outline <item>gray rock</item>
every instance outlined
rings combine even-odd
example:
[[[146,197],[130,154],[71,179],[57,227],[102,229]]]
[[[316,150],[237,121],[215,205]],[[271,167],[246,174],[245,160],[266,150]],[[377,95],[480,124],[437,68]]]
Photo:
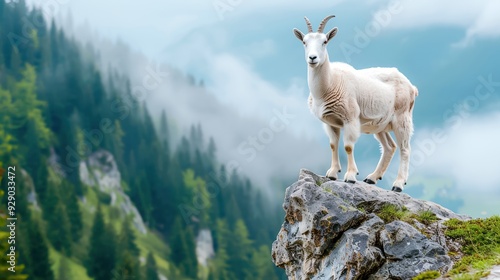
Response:
[[[288,279],[295,280],[315,279],[410,279],[424,271],[438,270],[444,273],[451,269],[453,262],[447,254],[449,246],[457,246],[444,238],[442,222],[450,218],[469,219],[469,217],[457,214],[435,203],[414,199],[405,194],[384,190],[372,185],[360,182],[353,184],[330,180],[306,170],[301,170],[298,181],[286,189],[283,207],[286,213],[284,222],[272,247],[272,257],[275,264],[285,269]],[[387,204],[395,205],[400,208],[404,207],[414,214],[430,210],[439,220],[431,225],[425,225],[415,220],[414,226],[402,221],[394,221],[386,224],[377,214]]]
[[[388,261],[373,276],[376,280],[378,276],[383,277],[390,275],[392,279],[410,279],[424,271],[433,270],[437,270],[444,274],[451,268],[451,260],[447,253],[445,247],[429,239],[409,224],[401,221],[395,221],[385,225],[384,229],[380,233],[380,239],[383,250]]]
[[[383,264],[385,260],[384,254],[381,249],[377,247],[377,232],[384,224],[381,219],[374,215],[370,215],[371,218],[356,229],[350,229],[345,232],[331,253],[321,261],[320,266],[325,268],[319,273],[311,278],[314,279],[331,279],[332,275],[334,279],[363,279],[366,274],[360,272],[370,272],[375,270]]]
[[[496,280],[500,279],[500,265],[497,265],[492,268],[488,276],[481,278],[483,280]]]
[[[85,161],[81,161],[79,167],[79,176],[82,183],[90,187],[96,187],[102,192],[109,194],[111,198],[111,206],[114,206],[118,208],[123,216],[132,216],[132,222],[136,229],[143,234],[147,234],[147,229],[141,216],[138,210],[129,197],[124,191],[122,187],[121,175],[116,162],[112,154],[105,150],[99,150],[87,156],[89,157]]]
[[[341,199],[321,189],[316,183],[311,176],[301,176],[298,182],[287,188],[285,202],[283,206],[286,213],[285,221],[278,235],[278,240],[273,243],[273,258],[277,266],[285,267],[288,275],[315,275],[322,256],[330,250],[343,233],[352,227],[358,226],[362,221],[366,219],[366,215]],[[288,264],[298,262],[298,265],[291,266]],[[289,279],[303,279],[301,278],[293,277]]]
[[[215,256],[215,254],[213,246],[213,240],[211,232],[209,229],[201,229],[198,234],[196,238],[196,253],[198,264],[199,264],[204,267],[208,267],[208,261]]]
[[[32,178],[28,172],[24,169],[21,169],[21,175],[23,178],[24,182],[24,186],[28,192],[27,197],[26,195],[27,200],[33,207],[36,211],[40,211],[41,210],[38,204],[38,200],[37,196],[36,187]]]

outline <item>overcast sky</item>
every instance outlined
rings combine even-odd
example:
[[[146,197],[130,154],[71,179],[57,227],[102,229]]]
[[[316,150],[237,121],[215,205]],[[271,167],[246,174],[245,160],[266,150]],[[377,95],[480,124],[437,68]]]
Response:
[[[374,15],[392,5],[400,6],[400,12],[393,14],[388,28],[409,29],[442,26],[454,26],[464,29],[464,36],[458,43],[469,43],[479,38],[500,36],[500,18],[498,14],[500,10],[500,2],[495,0],[462,1],[444,0],[439,1],[425,0],[417,1],[403,0],[389,1],[385,0],[349,1],[341,5],[343,1],[297,1],[277,0],[273,1],[261,0],[253,0],[173,1],[146,0],[142,1],[126,1],[110,0],[106,1],[90,0],[28,0],[29,3],[41,6],[47,15],[65,14],[70,9],[76,24],[87,22],[101,33],[112,38],[120,37],[136,48],[150,55],[160,53],[165,45],[181,43],[181,39],[188,34],[206,27],[237,27],[248,23],[247,19],[257,22],[259,21],[272,22],[273,18],[263,18],[258,14],[274,15],[278,19],[288,21],[292,26],[298,19],[287,15],[298,14],[307,15],[311,18],[319,19],[328,13],[333,13],[357,23],[365,23],[366,18],[359,18],[356,13],[364,15],[367,11]],[[349,14],[339,14],[343,11],[348,10],[348,6],[357,8]]]
[[[232,114],[238,114],[231,123],[226,115],[213,112],[215,118],[206,124],[209,134],[221,134],[219,117],[225,116],[227,133],[234,130],[233,141],[219,136],[227,151],[222,153],[225,161],[240,155],[236,146],[261,132],[275,115],[275,110],[286,108],[294,117],[293,123],[286,128],[287,136],[279,134],[266,152],[259,153],[257,159],[247,165],[253,178],[264,171],[275,173],[278,165],[288,166],[284,173],[298,173],[297,166],[309,167],[320,174],[328,169],[329,149],[320,122],[309,113],[306,104],[308,92],[302,46],[291,33],[293,27],[306,31],[303,16],[309,16],[315,28],[327,14],[336,14],[326,29],[338,26],[340,31],[329,47],[331,59],[347,62],[358,68],[372,66],[396,66],[421,89],[415,108],[416,131],[413,143],[414,154],[426,153],[423,163],[411,165],[415,177],[440,176],[451,180],[456,188],[462,192],[480,192],[486,197],[500,197],[500,149],[495,144],[500,142],[499,121],[500,71],[498,67],[500,60],[500,1],[493,0],[463,1],[442,0],[398,1],[375,0],[363,1],[216,0],[212,1],[164,1],[30,0],[45,11],[47,16],[55,16],[61,24],[77,26],[85,25],[112,41],[120,39],[134,50],[144,53],[153,62],[163,61],[203,82],[214,98]],[[372,137],[362,136],[357,155],[361,164],[374,169],[376,158],[363,163],[362,155],[372,155],[378,148]],[[171,109],[190,121],[196,121],[195,112],[186,100],[187,107],[177,106]],[[480,78],[490,80],[488,99],[478,99],[474,94],[476,88],[482,84]],[[156,96],[149,101],[158,107],[171,102],[173,97]],[[302,153],[286,153],[287,149],[308,150],[299,144],[315,145],[308,157]],[[447,141],[433,141],[432,132],[439,128]],[[392,172],[397,169],[397,156],[391,165]],[[299,158],[289,158],[292,155],[308,159],[301,163]],[[372,171],[364,169],[360,178]],[[208,119],[207,115],[199,114],[199,119]],[[385,180],[384,187],[390,188],[390,182]],[[72,24],[66,19],[72,14]],[[84,36],[75,31],[74,37]],[[425,150],[434,144],[433,151]],[[245,127],[245,119],[252,123]],[[444,116],[449,109],[453,112]],[[500,214],[500,207],[494,212]],[[473,215],[483,211],[479,209]]]

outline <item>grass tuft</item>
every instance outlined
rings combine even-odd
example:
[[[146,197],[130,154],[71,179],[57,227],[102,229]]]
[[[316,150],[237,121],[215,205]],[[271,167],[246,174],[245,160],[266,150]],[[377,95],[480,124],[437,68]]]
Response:
[[[462,245],[462,250],[464,257],[454,265],[453,269],[448,273],[454,279],[479,279],[485,275],[492,266],[500,264],[500,216],[495,216],[485,219],[477,219],[466,221],[462,221],[454,219],[444,222],[447,227],[445,234],[452,239],[458,242]]]
[[[429,280],[436,279],[441,276],[439,272],[434,270],[430,270],[432,271],[426,271],[421,273],[413,278],[411,279],[414,280]]]
[[[395,205],[391,204],[386,204],[376,213],[385,223],[389,223],[395,221],[395,220],[408,221],[411,213],[404,207],[401,208]]]
[[[426,210],[426,211],[419,212],[415,217],[418,221],[425,225],[429,225],[437,221],[438,219],[436,215],[431,211],[430,210]]]

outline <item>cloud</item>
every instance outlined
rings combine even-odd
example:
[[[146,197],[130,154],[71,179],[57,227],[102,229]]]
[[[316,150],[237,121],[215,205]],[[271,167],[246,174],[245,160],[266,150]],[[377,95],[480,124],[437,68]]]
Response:
[[[129,44],[151,56],[158,55],[166,45],[173,45],[182,43],[183,38],[191,33],[206,30],[214,26],[231,28],[236,25],[243,26],[249,23],[248,18],[257,22],[261,20],[258,15],[263,11],[279,11],[276,15],[281,17],[292,11],[302,11],[306,12],[320,11],[331,8],[345,0],[339,0],[324,2],[315,5],[302,1],[290,4],[290,1],[282,0],[271,1],[265,0],[243,0],[175,1],[171,0],[163,1],[154,0],[130,1],[109,0],[104,2],[96,0],[26,0],[29,5],[40,7],[48,17],[63,17],[70,13],[76,25],[88,22],[103,35],[113,39],[120,38]]]
[[[474,23],[467,29],[466,33],[466,37],[455,45],[459,46],[466,46],[470,44],[476,38],[500,37],[500,29],[498,28],[500,25],[500,1],[489,1],[485,6],[481,13]]]
[[[236,114],[245,118],[266,121],[271,117],[275,109],[281,110],[285,105],[287,110],[297,116],[290,130],[295,136],[308,138],[315,137],[319,134],[323,135],[321,123],[313,117],[308,108],[307,101],[309,91],[307,87],[306,76],[289,78],[289,82],[283,87],[272,82],[272,77],[263,77],[256,68],[256,60],[265,58],[269,59],[269,63],[273,63],[273,56],[276,51],[276,43],[271,39],[256,39],[243,48],[248,52],[226,48],[230,40],[229,36],[225,30],[214,29],[209,31],[185,38],[183,44],[167,48],[164,55],[171,61],[172,54],[181,59],[183,63],[174,63],[180,66],[182,71],[190,73],[203,78],[207,89],[217,98],[218,102],[234,109]],[[287,71],[283,67],[282,71]]]
[[[500,31],[497,26],[500,26],[500,2],[495,0],[462,1],[444,0],[440,1],[424,0],[418,1],[400,0],[401,6],[403,7],[402,12],[393,16],[390,28],[399,29],[403,29],[424,28],[436,26],[446,26],[463,28],[465,31],[465,37],[453,45],[457,46],[466,46],[472,43],[475,39],[481,38],[500,37]]]
[[[500,184],[499,160],[500,156],[500,150],[497,145],[500,141],[500,132],[497,128],[500,121],[500,111],[493,111],[488,113],[464,115],[457,114],[450,125],[439,129],[440,133],[435,132],[431,129],[423,129],[415,137],[412,147],[412,162],[415,168],[415,173],[423,176],[432,175],[452,179],[454,185],[462,192],[482,192],[486,193],[497,192]]]

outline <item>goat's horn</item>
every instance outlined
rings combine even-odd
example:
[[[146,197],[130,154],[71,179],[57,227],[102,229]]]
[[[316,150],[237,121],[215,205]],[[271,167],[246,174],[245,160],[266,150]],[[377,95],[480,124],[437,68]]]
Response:
[[[303,18],[305,19],[307,26],[309,34],[310,33],[314,32],[313,31],[312,25],[308,18],[306,17]]]
[[[332,18],[336,16],[333,15],[331,15],[327,16],[327,17],[323,19],[318,28],[318,33],[322,33],[325,27],[327,22]]]

